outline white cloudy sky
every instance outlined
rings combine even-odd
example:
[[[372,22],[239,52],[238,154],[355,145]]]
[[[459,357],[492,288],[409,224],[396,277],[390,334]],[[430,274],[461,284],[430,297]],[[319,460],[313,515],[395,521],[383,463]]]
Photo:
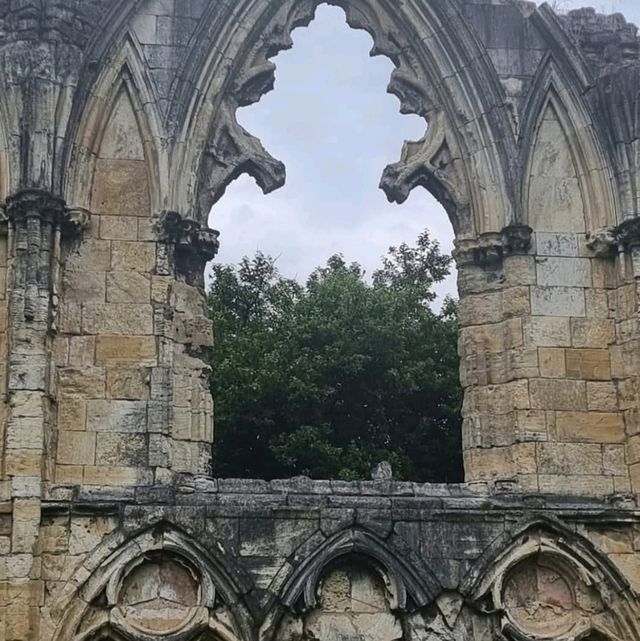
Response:
[[[366,33],[349,29],[340,8],[321,6],[311,27],[294,31],[294,48],[277,56],[276,89],[256,104],[239,112],[239,122],[262,140],[269,151],[287,165],[287,186],[265,197],[251,179],[244,176],[234,183],[212,212],[210,224],[222,232],[219,262],[235,262],[259,249],[277,258],[282,274],[304,280],[313,269],[335,253],[343,253],[347,259],[360,262],[369,273],[375,269],[381,256],[390,245],[413,241],[426,226],[448,252],[452,247],[452,230],[443,208],[423,189],[415,189],[408,202],[401,206],[389,204],[377,185],[385,165],[398,161],[403,140],[418,140],[424,133],[426,123],[416,116],[400,116],[397,99],[385,92],[393,67],[389,59],[367,57],[373,43]],[[597,10],[607,12],[619,11],[640,25],[640,0],[593,0]],[[456,293],[454,276],[440,286],[441,293]],[[558,0],[563,8],[570,9],[585,5],[578,0]]]

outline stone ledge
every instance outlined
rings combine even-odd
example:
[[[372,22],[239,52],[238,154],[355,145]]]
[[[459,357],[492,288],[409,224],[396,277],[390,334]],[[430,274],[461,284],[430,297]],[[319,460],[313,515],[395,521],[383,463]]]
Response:
[[[635,520],[640,518],[640,496],[627,494],[616,494],[605,497],[589,497],[546,494],[524,494],[487,484],[424,484],[390,481],[345,482],[339,481],[317,481],[300,477],[274,481],[195,478],[181,478],[174,486],[148,486],[135,488],[52,486],[42,509],[53,512],[64,511],[118,511],[127,506],[141,508],[183,506],[202,507],[213,513],[221,511],[234,513],[238,516],[256,511],[278,512],[285,509],[296,512],[312,510],[353,509],[366,512],[374,511],[393,520],[406,518],[406,513],[448,513],[483,514],[526,511],[555,512],[563,515],[579,513],[581,520]]]

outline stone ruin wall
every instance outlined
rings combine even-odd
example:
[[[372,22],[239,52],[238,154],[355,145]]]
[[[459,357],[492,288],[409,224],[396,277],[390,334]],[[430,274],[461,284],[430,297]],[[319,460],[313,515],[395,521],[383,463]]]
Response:
[[[388,56],[396,67],[389,84],[404,113],[420,114],[429,125],[423,140],[405,144],[399,161],[384,169],[381,186],[391,200],[402,203],[414,187],[427,187],[445,205],[455,231],[461,312],[460,355],[465,398],[463,431],[466,485],[423,485],[382,478],[370,482],[216,480],[211,458],[213,415],[207,364],[213,336],[203,301],[203,269],[218,249],[218,235],[207,227],[207,214],[238,174],[250,173],[267,193],[283,184],[285,167],[234,119],[237,108],[256,102],[272,85],[275,53],[291,46],[290,31],[311,21],[318,0],[0,0],[0,195],[5,203],[0,222],[0,421],[0,641],[355,641],[535,641],[640,641],[640,167],[640,39],[624,18],[582,10],[563,16],[518,0],[406,0],[331,0],[346,11],[350,26],[370,32],[376,54]]]

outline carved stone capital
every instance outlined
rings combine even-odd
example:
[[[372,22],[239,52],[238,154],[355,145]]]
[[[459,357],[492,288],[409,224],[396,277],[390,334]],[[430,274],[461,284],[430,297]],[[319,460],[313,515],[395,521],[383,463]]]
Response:
[[[178,248],[189,251],[205,263],[215,258],[219,249],[219,231],[205,228],[199,222],[184,217],[177,212],[165,211],[161,216],[156,226],[156,230],[161,241],[173,244]]]
[[[500,232],[492,232],[484,234],[476,238],[457,241],[453,256],[459,266],[474,264],[483,267],[495,267],[500,265],[506,255],[527,254],[531,246],[533,229],[524,225],[512,225],[506,227]]]
[[[61,222],[66,211],[66,206],[64,200],[46,191],[37,189],[25,189],[6,199],[6,217],[10,223],[15,223],[28,218],[35,218],[53,223]]]
[[[157,268],[160,273],[182,278],[188,283],[200,287],[204,287],[204,270],[206,263],[216,257],[219,247],[219,231],[206,228],[196,221],[184,217],[177,212],[167,211],[160,216],[155,227],[160,243],[159,247]]]
[[[91,214],[88,210],[81,208],[67,208],[65,201],[61,198],[53,195],[47,191],[35,189],[23,190],[8,198],[0,213],[0,229],[10,223],[15,225],[28,219],[35,219],[53,226],[60,226],[64,237],[74,237],[79,235],[87,229],[89,225]]]
[[[618,243],[628,250],[640,247],[640,216],[636,216],[623,222],[617,227],[616,232]]]

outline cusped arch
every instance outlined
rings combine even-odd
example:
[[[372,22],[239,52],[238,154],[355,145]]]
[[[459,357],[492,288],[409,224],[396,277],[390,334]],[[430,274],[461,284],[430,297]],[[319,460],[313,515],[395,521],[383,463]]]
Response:
[[[563,65],[558,63],[554,54],[550,52],[541,63],[529,93],[529,97],[524,109],[520,134],[523,172],[522,181],[522,207],[524,214],[523,222],[535,227],[531,218],[530,205],[532,168],[538,148],[538,141],[544,119],[551,113],[561,128],[578,181],[587,233],[592,232],[617,224],[617,195],[610,160],[600,139],[588,109],[582,98],[584,77],[569,64],[574,59],[565,60]]]
[[[248,641],[253,638],[255,623],[249,608],[244,604],[244,598],[251,589],[251,581],[234,562],[221,554],[213,554],[189,535],[164,520],[128,538],[122,531],[117,531],[106,538],[75,573],[52,607],[52,613],[60,620],[53,641],[93,641],[104,638],[128,638],[128,634],[114,626],[112,618],[105,615],[87,616],[94,604],[113,606],[118,596],[118,587],[131,570],[143,563],[160,555],[186,564],[196,570],[202,598],[200,611],[193,616],[187,632],[179,630],[166,636],[169,641],[173,638],[182,639],[187,634],[196,639],[208,634],[217,641]],[[223,604],[231,620],[232,629],[205,612],[219,603]],[[135,636],[145,640],[144,631]]]
[[[421,607],[433,601],[439,593],[441,588],[435,576],[429,572],[420,573],[383,540],[370,531],[359,528],[351,528],[342,531],[329,538],[299,565],[283,586],[280,602],[287,608],[293,608],[302,603],[305,609],[314,609],[317,605],[317,590],[324,571],[330,564],[343,557],[352,556],[361,558],[382,576],[391,596],[391,610],[404,610],[410,607]]]
[[[506,533],[492,544],[475,564],[461,585],[461,591],[466,600],[482,611],[497,611],[504,614],[503,623],[508,638],[517,641],[529,641],[538,635],[528,635],[514,623],[505,600],[505,589],[514,572],[540,557],[545,557],[549,566],[561,576],[566,572],[568,590],[573,590],[579,583],[591,589],[601,602],[603,609],[602,616],[596,616],[588,621],[583,621],[569,632],[563,633],[562,638],[574,641],[589,639],[589,635],[599,634],[609,641],[619,641],[639,637],[638,617],[639,605],[624,575],[610,559],[588,540],[565,526],[556,519],[541,517],[524,523],[514,531]]]
[[[152,211],[157,212],[162,211],[165,200],[163,188],[167,181],[167,160],[161,144],[163,133],[162,121],[157,109],[157,97],[138,42],[134,34],[128,30],[113,48],[111,57],[91,86],[79,91],[72,109],[66,146],[61,171],[57,178],[66,201],[74,207],[89,209],[97,158],[109,123],[120,98],[124,93],[132,108],[143,148],[147,171]]]
[[[517,155],[514,135],[505,109],[501,85],[477,37],[455,3],[427,3],[414,0],[399,5],[383,0],[327,0],[345,10],[350,26],[367,30],[374,39],[373,55],[387,55],[397,67],[389,89],[400,98],[403,113],[418,113],[432,124],[424,140],[406,146],[401,161],[386,171],[382,185],[390,198],[401,202],[413,187],[421,185],[433,190],[449,210],[459,238],[472,237],[481,232],[498,231],[515,220],[514,180],[510,173],[515,170]],[[291,46],[291,30],[310,21],[322,0],[310,0],[269,3],[246,0],[224,6],[216,5],[215,20],[211,20],[207,38],[218,46],[197,49],[179,74],[184,77],[172,97],[169,120],[182,123],[171,168],[172,183],[171,208],[181,211],[196,209],[196,216],[203,221],[228,184],[241,173],[250,172],[266,192],[277,188],[284,182],[284,169],[256,139],[238,125],[234,114],[239,107],[256,101],[273,86],[273,55]]]
[[[395,613],[412,611],[435,601],[443,589],[434,574],[418,558],[405,558],[387,542],[372,532],[360,526],[353,526],[326,537],[317,533],[299,547],[294,559],[301,559],[293,569],[288,563],[274,579],[270,590],[274,597],[270,604],[259,634],[260,639],[268,640],[276,638],[280,624],[287,615],[311,612],[318,607],[318,595],[325,572],[341,560],[352,560],[360,563],[374,573],[387,588],[390,610]]]

